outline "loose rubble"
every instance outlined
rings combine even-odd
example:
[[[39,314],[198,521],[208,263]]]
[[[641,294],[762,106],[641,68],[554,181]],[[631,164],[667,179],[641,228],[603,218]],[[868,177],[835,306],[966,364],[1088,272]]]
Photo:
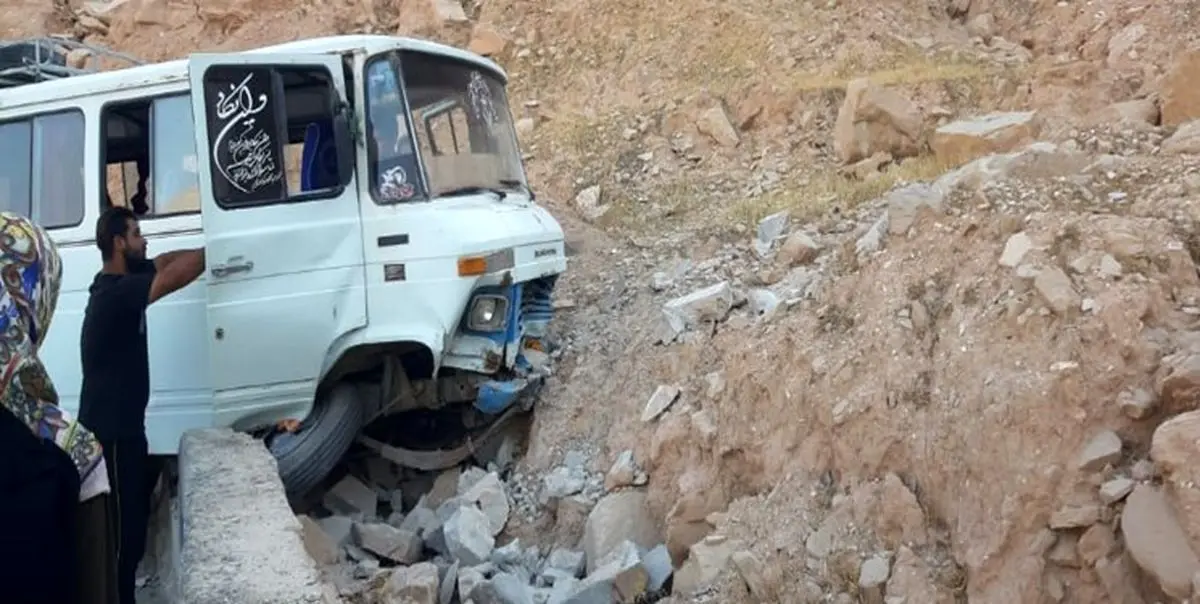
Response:
[[[433,475],[380,466],[391,462],[373,457],[339,480],[324,496],[322,509],[300,516],[306,548],[341,597],[350,602],[410,602],[421,604],[468,602],[479,604],[589,604],[595,602],[648,602],[669,593],[675,567],[648,511],[642,486],[649,480],[629,450],[616,458],[606,476],[588,474],[582,455],[569,455],[557,470],[545,475],[541,490],[532,501],[521,501],[534,493],[517,491],[496,472],[473,466],[455,468]],[[583,520],[565,528],[566,545],[527,544],[504,533],[514,511],[558,508],[560,519],[571,505],[577,507]]]

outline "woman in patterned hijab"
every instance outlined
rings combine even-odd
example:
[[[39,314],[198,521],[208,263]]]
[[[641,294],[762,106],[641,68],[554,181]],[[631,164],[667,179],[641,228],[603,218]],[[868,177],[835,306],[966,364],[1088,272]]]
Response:
[[[76,604],[83,595],[90,601],[105,601],[108,560],[82,560],[81,537],[106,543],[105,503],[108,484],[98,439],[58,407],[58,395],[37,353],[53,317],[61,282],[62,268],[57,251],[45,231],[20,215],[0,211],[0,429],[0,586],[4,603]],[[81,563],[89,567],[77,573]],[[85,550],[96,551],[93,544]]]

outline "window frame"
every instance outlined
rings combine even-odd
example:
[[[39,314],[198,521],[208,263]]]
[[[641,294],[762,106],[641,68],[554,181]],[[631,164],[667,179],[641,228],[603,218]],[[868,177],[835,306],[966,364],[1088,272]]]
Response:
[[[416,137],[416,124],[404,79],[399,50],[389,50],[371,56],[363,63],[362,82],[364,138],[367,162],[367,189],[373,202],[377,205],[387,207],[434,201],[434,197],[430,193],[429,180],[425,165],[425,159],[420,151]],[[384,62],[388,64],[396,78],[405,121],[411,137],[419,181],[416,186],[416,192],[412,198],[398,201],[382,199],[379,193],[378,178],[378,158],[372,144],[371,99],[368,76],[373,65],[379,62]]]
[[[336,78],[343,78],[343,87],[347,86],[344,73],[335,74],[325,65],[317,63],[273,63],[266,61],[260,63],[218,63],[207,66],[200,78],[202,86],[206,83],[209,72],[215,68],[254,69],[267,70],[271,76],[271,87],[284,102],[275,111],[283,110],[283,122],[277,126],[286,132],[288,127],[287,116],[287,90],[284,86],[279,72],[309,70],[323,73],[334,105],[330,110],[332,118],[339,104],[350,108],[348,99],[343,97],[336,84]],[[342,197],[349,188],[349,184],[338,183],[335,187],[294,194],[288,193],[287,166],[283,166],[284,194],[283,198],[231,203],[217,195],[216,180],[219,174],[212,162],[211,150],[205,150],[202,161],[207,161],[212,199],[221,211],[233,211],[287,204],[336,199]],[[281,145],[276,138],[280,161],[285,162],[286,149],[291,143],[285,138]],[[193,111],[194,126],[209,128],[210,111],[206,110],[203,124],[196,124]],[[198,145],[198,162],[201,156]],[[199,94],[206,94],[202,87]],[[353,161],[354,153],[349,154]],[[193,89],[193,96],[197,91]]]
[[[147,130],[150,177],[150,195],[154,195],[153,187],[155,172],[154,104],[161,99],[186,98],[190,107],[192,90],[188,89],[180,91],[162,92],[117,100],[110,100],[101,104],[98,111],[98,117],[100,137],[98,150],[100,187],[97,203],[102,213],[106,209],[105,196],[108,191],[107,179],[108,157],[107,116],[109,109],[113,106],[131,105],[145,103],[149,106],[147,112]],[[138,216],[138,223],[144,223],[149,221],[201,214],[201,208],[195,210],[166,213],[156,213]],[[195,149],[195,120],[193,116],[190,135]],[[199,192],[201,174],[197,169],[196,178],[196,185]],[[197,162],[201,161],[201,155],[196,148]],[[123,182],[126,175],[122,174]]]
[[[13,118],[0,120],[0,126],[24,122],[29,124],[29,189],[28,193],[29,205],[29,213],[26,217],[47,231],[57,231],[79,227],[87,219],[87,195],[86,186],[88,127],[87,112],[81,107],[74,106],[65,108],[28,114]],[[80,191],[81,209],[79,220],[73,223],[50,226],[43,225],[33,216],[41,213],[37,210],[38,202],[35,195],[39,188],[37,184],[43,164],[35,160],[35,153],[38,149],[36,119],[77,114],[81,121],[80,138],[80,147],[83,159],[81,167],[83,171],[80,181],[81,187]]]

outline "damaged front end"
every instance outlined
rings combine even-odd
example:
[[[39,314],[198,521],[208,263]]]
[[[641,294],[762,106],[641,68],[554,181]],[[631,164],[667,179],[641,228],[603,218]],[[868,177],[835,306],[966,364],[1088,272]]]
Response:
[[[390,360],[384,366],[379,416],[361,435],[358,442],[399,465],[429,471],[449,468],[496,446],[498,437],[507,431],[512,419],[531,411],[541,387],[551,372],[551,345],[548,339],[548,329],[554,313],[552,297],[557,274],[529,281],[476,288],[453,336],[449,340],[436,378],[411,381],[399,360]]]

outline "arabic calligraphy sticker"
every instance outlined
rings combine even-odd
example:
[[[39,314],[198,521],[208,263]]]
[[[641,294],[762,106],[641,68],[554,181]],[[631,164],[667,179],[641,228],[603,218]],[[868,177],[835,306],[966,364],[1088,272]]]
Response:
[[[494,106],[494,102],[491,90],[483,76],[477,71],[471,71],[467,91],[468,101],[473,115],[477,119],[490,126],[495,124],[498,120],[498,115]]]

